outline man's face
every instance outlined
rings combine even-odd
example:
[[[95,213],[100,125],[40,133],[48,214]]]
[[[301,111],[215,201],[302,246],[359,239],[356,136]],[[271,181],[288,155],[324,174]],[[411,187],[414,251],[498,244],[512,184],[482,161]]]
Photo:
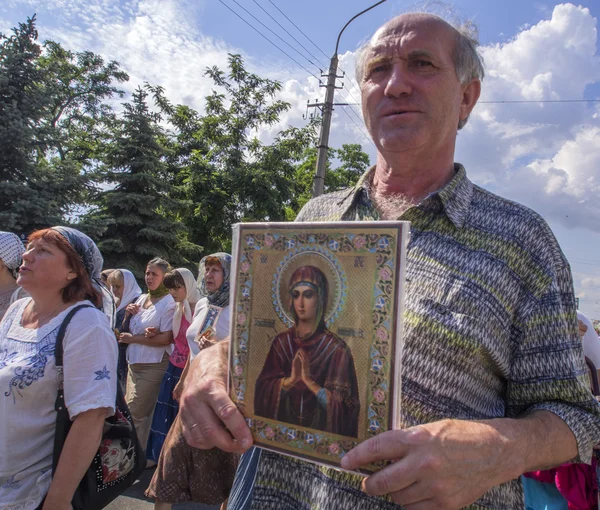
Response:
[[[363,114],[367,128],[380,152],[424,151],[434,153],[449,147],[453,150],[459,119],[466,118],[472,106],[465,106],[464,89],[457,77],[453,60],[455,33],[451,27],[432,17],[412,14],[398,17],[382,27],[374,36],[366,55],[364,76],[361,85]]]

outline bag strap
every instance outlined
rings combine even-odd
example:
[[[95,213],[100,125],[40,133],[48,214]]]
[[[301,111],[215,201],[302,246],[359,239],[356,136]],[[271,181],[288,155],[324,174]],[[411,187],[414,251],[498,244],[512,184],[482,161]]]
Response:
[[[86,308],[95,308],[91,305],[83,304],[78,306],[77,306],[70,311],[64,319],[58,331],[56,339],[55,348],[55,362],[56,368],[59,372],[61,378],[60,382],[62,386],[63,362],[63,342],[67,327],[75,313],[81,309]]]
[[[55,429],[55,434],[53,451],[52,474],[55,473],[65,440],[71,425],[69,415],[64,402],[64,394],[63,383],[64,379],[63,372],[63,342],[67,326],[76,312],[83,308],[94,308],[90,305],[82,304],[72,309],[64,319],[57,334],[55,349],[55,367],[58,373],[58,386],[57,395],[55,403],[55,410],[57,414]]]
[[[71,320],[75,313],[81,309],[86,308],[93,308],[93,305],[82,304],[72,309],[67,315],[63,321],[61,325],[57,334],[55,350],[55,362],[56,366],[62,369],[63,365],[63,342],[66,329]]]

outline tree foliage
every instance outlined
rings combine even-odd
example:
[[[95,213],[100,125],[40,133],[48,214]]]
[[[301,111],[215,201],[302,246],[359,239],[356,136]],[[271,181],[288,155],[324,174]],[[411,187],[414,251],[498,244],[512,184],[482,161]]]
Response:
[[[138,87],[129,103],[125,103],[122,118],[114,125],[114,137],[106,153],[103,165],[97,173],[97,178],[105,187],[97,192],[94,201],[96,208],[88,214],[83,227],[89,231],[94,231],[107,265],[111,267],[127,267],[140,279],[148,260],[158,255],[178,265],[187,262],[177,249],[179,232],[183,229],[183,225],[175,219],[174,212],[181,208],[182,202],[171,197],[171,185],[167,174],[166,153],[166,137],[163,129],[160,125],[161,115],[149,109],[146,90]]]
[[[27,233],[34,229],[65,222],[67,214],[75,212],[77,204],[85,202],[89,182],[88,171],[98,156],[98,142],[107,123],[115,118],[111,109],[105,101],[116,94],[123,94],[111,83],[125,81],[127,76],[114,61],[105,65],[102,58],[89,52],[75,53],[63,49],[59,44],[47,40],[42,47],[37,41],[38,35],[34,16],[14,29],[11,37],[0,35],[0,223],[4,229]]]
[[[293,220],[300,208],[310,199],[316,158],[317,119],[302,127],[277,128],[292,105],[279,99],[281,83],[248,72],[240,55],[229,55],[227,68],[209,67],[204,75],[215,84],[201,111],[171,103],[162,87],[148,84],[136,90],[118,115],[112,108],[112,101],[125,94],[118,87],[129,78],[116,61],[105,62],[100,56],[88,51],[73,52],[50,40],[40,45],[34,16],[5,36],[0,34],[0,223],[2,229],[27,234],[34,229],[57,224],[74,223],[97,240],[108,266],[129,268],[140,278],[147,260],[159,254],[174,264],[193,267],[203,254],[231,249],[231,226],[236,222]],[[368,166],[368,158],[359,145],[344,145],[339,149],[330,149],[325,184],[326,192],[353,185]]]

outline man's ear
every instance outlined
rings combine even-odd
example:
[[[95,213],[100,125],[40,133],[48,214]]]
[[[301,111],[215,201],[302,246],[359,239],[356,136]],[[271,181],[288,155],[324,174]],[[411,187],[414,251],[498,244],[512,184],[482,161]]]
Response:
[[[460,108],[460,120],[463,121],[467,119],[477,102],[480,96],[481,90],[481,83],[479,79],[473,79],[467,84],[462,87],[462,100]]]

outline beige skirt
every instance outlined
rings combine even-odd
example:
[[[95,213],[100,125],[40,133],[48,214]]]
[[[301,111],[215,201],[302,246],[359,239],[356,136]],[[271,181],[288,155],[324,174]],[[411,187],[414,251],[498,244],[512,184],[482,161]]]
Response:
[[[181,420],[178,414],[165,440],[155,472],[145,495],[163,502],[170,503],[196,502],[208,505],[215,505],[223,503],[229,496],[239,459],[239,455],[225,452],[216,448],[208,450],[197,449],[189,446],[183,435]]]

